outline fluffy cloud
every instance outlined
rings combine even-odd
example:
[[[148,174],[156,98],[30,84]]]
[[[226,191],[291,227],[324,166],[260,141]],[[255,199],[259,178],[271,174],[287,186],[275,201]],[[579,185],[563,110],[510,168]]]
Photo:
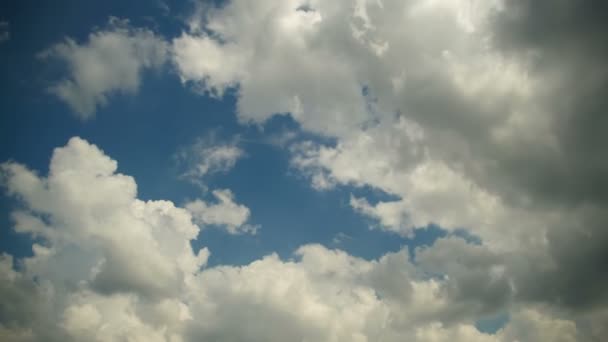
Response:
[[[341,5],[324,4],[328,13],[304,9],[305,2],[291,0],[278,2],[272,1],[262,1],[254,5],[239,1],[230,2],[221,8],[205,8],[201,18],[197,17],[190,22],[191,31],[173,40],[174,61],[183,80],[192,83],[213,94],[222,94],[226,88],[239,85],[239,99],[238,104],[239,118],[246,122],[262,122],[274,113],[289,113],[301,120],[308,127],[321,131],[326,129],[333,133],[343,125],[346,130],[366,120],[365,102],[361,96],[361,87],[348,59],[336,58],[332,47],[333,41],[323,41],[326,24],[324,16],[341,17]],[[349,51],[345,50],[342,54],[347,55]]]
[[[160,302],[174,298],[184,291],[189,278],[206,262],[209,252],[205,248],[195,253],[189,243],[197,236],[199,228],[193,224],[189,213],[167,201],[142,201],[136,198],[137,187],[132,177],[115,173],[118,164],[96,147],[79,138],[72,138],[66,146],[55,150],[50,164],[48,177],[41,177],[18,163],[2,163],[3,183],[8,192],[23,203],[23,209],[13,211],[14,231],[35,237],[38,242],[32,246],[33,256],[19,260],[19,271],[13,271],[10,257],[3,257],[4,268],[11,270],[3,283],[3,294],[2,316],[5,327],[33,335],[35,340],[65,340],[66,333],[78,340],[88,339],[87,330],[98,328],[96,340],[115,340],[126,334],[130,338],[146,338],[150,336],[163,336],[160,331],[146,327],[132,311],[134,303],[139,299],[143,301]]]
[[[159,298],[178,293],[186,277],[206,262],[208,251],[203,249],[197,254],[193,253],[189,241],[197,237],[199,228],[191,222],[191,216],[185,209],[177,208],[169,201],[141,201],[136,198],[137,187],[132,177],[116,174],[117,162],[104,155],[97,147],[77,138],[72,138],[66,147],[55,149],[47,178],[40,178],[33,172],[20,164],[6,163],[1,166],[9,194],[16,196],[24,202],[25,209],[13,212],[12,216],[17,232],[29,234],[40,239],[46,243],[34,245],[34,256],[26,261],[28,271],[49,278],[51,282],[65,282],[77,287],[80,280],[87,280],[92,287],[103,293],[111,294],[136,291],[150,297]],[[84,279],[77,279],[81,273],[87,274]],[[77,259],[77,265],[71,265]],[[134,249],[135,244],[141,248]]]
[[[450,231],[464,230],[482,240],[482,247],[445,240],[419,256],[427,268],[448,276],[449,281],[437,288],[450,300],[469,303],[477,314],[515,303],[535,303],[576,318],[603,317],[602,310],[606,305],[606,222],[607,165],[603,156],[605,129],[606,50],[602,40],[607,26],[599,14],[605,6],[596,2],[558,1],[371,1],[262,1],[255,4],[236,0],[218,7],[204,6],[192,17],[189,30],[173,41],[175,61],[183,80],[218,96],[231,86],[237,89],[239,118],[245,122],[261,122],[277,114],[289,113],[307,131],[335,138],[329,145],[312,141],[291,146],[294,167],[310,177],[313,187],[323,190],[338,186],[373,186],[399,199],[386,202],[351,196],[352,209],[377,220],[380,227],[401,234],[413,234],[417,228],[436,223]],[[550,339],[539,332],[521,335],[519,339]],[[546,322],[523,309],[520,319]],[[583,338],[564,331],[564,340]],[[570,329],[551,317],[550,324]],[[428,339],[451,336],[429,334]],[[514,339],[506,329],[503,336]],[[460,260],[449,264],[442,260]]]
[[[173,41],[175,61],[183,79],[194,82],[213,93],[222,93],[225,88],[238,85],[238,113],[242,121],[261,122],[276,113],[289,113],[307,130],[339,138],[336,146],[318,146],[310,144],[295,148],[294,165],[310,175],[315,188],[327,188],[337,184],[370,185],[403,198],[399,202],[374,204],[355,198],[351,202],[356,210],[376,218],[388,229],[407,234],[413,228],[435,223],[451,229],[465,227],[478,230],[495,230],[487,225],[508,222],[514,217],[526,217],[503,207],[504,199],[477,176],[486,175],[486,158],[477,159],[477,149],[488,147],[483,155],[493,156],[505,144],[520,144],[527,139],[534,144],[542,134],[530,133],[529,120],[522,112],[527,109],[536,83],[528,79],[524,66],[493,51],[488,43],[489,17],[502,6],[497,2],[378,1],[340,2],[264,1],[253,6],[241,1],[233,1],[218,8],[206,8],[191,20],[191,30]],[[549,142],[539,142],[538,153],[546,153],[551,147]],[[212,60],[239,60],[234,63],[210,63],[207,56]],[[546,121],[539,120],[534,125],[546,130]]]
[[[500,284],[503,275],[498,270],[488,275],[470,267],[473,262],[480,269],[493,268],[501,260],[482,247],[452,237],[416,253],[418,261],[413,264],[406,249],[369,261],[315,244],[300,247],[288,261],[273,254],[241,267],[229,266],[204,267],[209,252],[206,248],[195,253],[189,244],[199,231],[189,212],[166,201],[141,201],[136,198],[136,185],[132,177],[116,173],[117,163],[96,147],[79,138],[72,138],[66,146],[54,151],[47,177],[42,177],[22,165],[11,162],[2,164],[2,180],[7,192],[20,200],[22,207],[13,212],[14,230],[36,237],[32,256],[17,260],[4,253],[0,258],[0,337],[16,341],[114,341],[118,340],[151,341],[245,340],[252,341],[404,341],[508,341],[559,338],[566,342],[580,335],[576,323],[540,308],[528,307],[514,310],[509,324],[495,334],[480,333],[472,324],[486,310],[470,298],[470,289],[463,293],[451,290],[451,277],[465,268],[462,277],[471,279],[467,283]],[[450,249],[463,257],[446,264],[442,263]]]
[[[228,232],[232,234],[251,233],[255,234],[257,230],[257,226],[253,226],[246,223],[250,215],[250,210],[246,206],[234,202],[234,196],[231,191],[227,189],[221,190],[213,190],[213,196],[219,201],[214,204],[209,204],[201,200],[197,200],[186,203],[185,207],[192,215],[195,222],[205,225],[213,225],[225,227]]]
[[[159,67],[165,62],[167,55],[167,47],[166,43],[149,30],[132,28],[127,20],[122,20],[115,18],[110,18],[108,25],[105,29],[90,33],[87,43],[79,44],[70,38],[66,38],[65,42],[57,44],[42,53],[42,57],[52,57],[63,61],[67,65],[70,76],[51,87],[50,91],[70,106],[73,111],[82,119],[89,119],[96,113],[97,108],[106,104],[109,96],[118,93],[132,94],[138,91],[142,70]]]
[[[171,58],[183,82],[214,96],[222,96],[228,88],[236,88],[238,117],[243,122],[261,123],[274,115],[289,113],[304,130],[333,138],[329,144],[312,141],[291,145],[292,165],[309,177],[315,189],[326,190],[336,186],[372,186],[398,198],[390,202],[350,196],[353,209],[376,220],[381,228],[400,234],[415,234],[418,228],[436,223],[450,232],[463,230],[481,240],[475,244],[450,234],[428,247],[416,249],[411,261],[407,249],[370,261],[315,245],[302,246],[289,261],[272,254],[243,267],[221,266],[201,270],[209,251],[192,252],[189,242],[196,237],[200,225],[224,225],[232,233],[245,232],[249,209],[236,203],[229,190],[215,190],[216,204],[195,200],[182,209],[167,201],[138,201],[133,178],[115,173],[116,163],[93,146],[76,138],[54,154],[48,177],[41,177],[19,164],[3,163],[3,180],[9,193],[23,200],[24,209],[13,212],[14,230],[35,237],[34,256],[15,262],[10,256],[2,256],[0,336],[10,339],[142,340],[361,341],[596,341],[605,340],[608,299],[607,183],[605,93],[607,83],[604,4],[570,0],[548,1],[389,0],[377,1],[233,1],[218,6],[200,5],[185,32],[171,42]],[[163,63],[166,45],[148,31],[129,28],[114,20],[107,31],[94,32],[85,47],[68,40],[47,52],[68,61],[73,75],[52,90],[86,118],[114,92],[136,91],[141,70]],[[236,146],[200,146],[190,177],[199,177],[231,168],[242,153]],[[483,334],[473,327],[477,319],[508,311],[511,322],[494,334]]]

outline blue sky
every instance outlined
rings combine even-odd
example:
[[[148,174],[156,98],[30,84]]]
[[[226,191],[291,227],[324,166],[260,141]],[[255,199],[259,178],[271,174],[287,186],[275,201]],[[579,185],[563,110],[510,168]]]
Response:
[[[605,61],[585,57],[606,54],[596,41],[606,25],[582,25],[594,6],[564,1],[551,15],[570,18],[564,25],[553,22],[545,4],[468,1],[259,1],[236,1],[18,2],[0,4],[0,186],[0,264],[5,285],[0,291],[0,336],[8,340],[111,341],[130,339],[169,341],[360,341],[598,341],[607,335],[606,268],[601,264],[607,246],[604,178],[608,167],[600,158],[604,139],[596,133],[606,106],[599,95],[606,83]],[[576,37],[580,43],[573,47],[567,37]],[[575,90],[570,85],[574,78],[582,85]],[[282,322],[274,329],[267,329],[272,321]]]

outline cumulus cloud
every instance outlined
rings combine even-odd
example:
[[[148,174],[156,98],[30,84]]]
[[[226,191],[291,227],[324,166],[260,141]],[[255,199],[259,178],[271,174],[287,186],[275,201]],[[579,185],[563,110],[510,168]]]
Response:
[[[380,202],[352,195],[350,203],[353,209],[378,221],[384,229],[401,234],[408,234],[434,223],[450,231],[463,230],[482,239],[483,248],[450,241],[439,242],[443,252],[420,252],[425,264],[451,280],[438,289],[452,300],[473,301],[482,312],[513,303],[535,303],[582,318],[599,314],[606,305],[606,223],[607,165],[602,155],[606,145],[605,92],[608,79],[606,64],[604,5],[594,1],[428,1],[261,1],[254,4],[235,0],[217,7],[204,6],[191,18],[189,30],[172,42],[176,66],[183,80],[218,96],[231,86],[237,90],[237,112],[242,122],[262,122],[277,114],[289,113],[305,130],[334,138],[330,144],[313,141],[292,145],[292,165],[309,177],[314,188],[324,190],[337,186],[373,186],[399,199]],[[475,264],[467,257],[458,265],[434,261],[462,257],[462,252],[485,261]],[[532,332],[519,339],[552,339]],[[564,330],[564,340],[584,338]],[[520,316],[534,321],[534,314],[524,310]],[[570,329],[552,318],[558,329]],[[439,340],[453,335],[428,335]]]
[[[304,10],[302,1],[262,1],[254,5],[239,1],[233,1],[220,8],[205,7],[201,17],[195,17],[190,21],[191,30],[173,40],[174,61],[183,80],[214,94],[222,94],[227,88],[239,85],[238,113],[241,121],[261,123],[275,113],[288,113],[300,119],[307,126],[322,131],[326,129],[332,132],[342,126],[346,129],[366,120],[365,102],[361,95],[361,87],[348,60],[334,57],[330,46],[334,41],[323,41],[324,16],[341,16],[341,6],[325,5],[332,13],[323,13],[310,6],[309,10]],[[331,125],[324,124],[331,119]]]
[[[211,193],[217,199],[217,203],[209,204],[199,199],[185,204],[185,208],[191,213],[195,222],[205,225],[212,225],[224,227],[231,234],[256,233],[258,226],[254,226],[246,223],[250,216],[250,210],[246,206],[234,202],[234,195],[230,190],[226,189],[215,190]]]
[[[40,54],[43,58],[54,57],[67,64],[69,76],[53,85],[49,90],[67,104],[82,119],[88,119],[93,116],[98,108],[107,104],[109,97],[117,93],[128,94],[136,93],[139,87],[143,70],[157,68],[163,64],[167,57],[167,44],[148,29],[136,28],[131,27],[128,21],[110,17],[107,27],[91,33],[86,43],[79,43],[70,38],[66,38],[64,42],[57,44]]]
[[[34,256],[26,261],[28,270],[57,282],[72,282],[79,272],[84,272],[92,287],[101,292],[109,294],[135,291],[154,298],[162,297],[179,292],[185,276],[205,263],[209,251],[203,249],[196,255],[188,243],[197,236],[199,228],[191,222],[191,216],[185,209],[177,208],[169,201],[141,201],[136,198],[137,187],[132,177],[115,173],[118,164],[96,147],[79,138],[72,138],[66,147],[56,149],[50,164],[48,177],[42,178],[21,164],[11,163],[2,164],[2,170],[8,192],[23,201],[25,209],[13,212],[14,229],[18,232],[29,234],[41,239],[46,243],[34,245]],[[61,269],[70,269],[75,274],[67,274]],[[78,259],[78,266],[69,264]],[[63,275],[72,279],[62,279]],[[133,249],[134,244],[141,248]]]
[[[8,192],[23,201],[23,208],[12,213],[15,231],[37,238],[31,257],[16,261],[6,254],[1,257],[0,336],[15,340],[114,340],[387,341],[605,341],[608,300],[608,233],[606,138],[606,57],[604,5],[597,1],[473,1],[468,0],[256,1],[234,0],[219,6],[201,4],[184,32],[167,44],[147,30],[131,28],[114,18],[107,29],[94,32],[85,45],[68,40],[45,53],[66,60],[72,75],[51,89],[85,119],[114,92],[136,92],[142,70],[163,64],[167,48],[183,83],[214,96],[223,96],[230,87],[236,89],[238,118],[244,123],[261,123],[277,114],[290,114],[304,130],[334,139],[290,143],[292,165],[308,177],[315,188],[323,191],[339,186],[376,187],[397,199],[383,202],[353,195],[349,202],[354,210],[377,221],[384,230],[405,235],[415,234],[417,229],[435,223],[448,231],[448,236],[410,254],[407,248],[370,261],[318,245],[301,246],[288,261],[273,254],[239,268],[227,265],[203,269],[209,250],[192,251],[190,243],[202,225],[222,225],[231,233],[254,232],[247,224],[249,209],[235,202],[230,190],[214,190],[215,204],[196,199],[180,208],[167,201],[139,201],[133,178],[116,173],[116,163],[91,144],[76,138],[55,152],[46,178],[17,163],[2,163],[2,180]],[[236,145],[214,146],[195,144],[187,177],[197,179],[232,168],[243,153]],[[508,311],[511,321],[494,334],[481,333],[473,326],[477,319]],[[480,240],[469,242],[451,233],[462,229]]]
[[[500,6],[497,2],[465,1],[382,1],[340,2],[264,1],[253,7],[241,1],[232,1],[218,8],[207,8],[192,19],[190,31],[173,41],[175,60],[182,77],[218,94],[228,87],[238,85],[238,113],[242,121],[261,122],[277,113],[289,113],[307,130],[339,138],[336,146],[305,145],[295,149],[294,165],[310,175],[315,188],[326,189],[339,184],[370,185],[404,198],[399,203],[363,205],[363,201],[353,201],[355,209],[378,219],[388,229],[402,233],[433,223],[452,228],[473,227],[484,228],[493,221],[507,222],[510,216],[501,205],[503,199],[462,169],[471,167],[476,172],[484,171],[485,164],[477,165],[474,149],[488,146],[504,149],[494,139],[507,139],[516,128],[529,139],[538,139],[542,134],[529,133],[519,108],[525,109],[535,84],[528,79],[523,66],[496,53],[489,48],[488,19]],[[194,66],[208,56],[222,55],[221,60],[238,59],[238,63],[217,63],[193,70]],[[524,129],[509,126],[509,122],[520,122]],[[508,143],[521,143],[524,139],[519,136]],[[539,153],[545,153],[550,147],[539,146]],[[196,48],[197,44],[210,45],[214,48]],[[497,151],[489,148],[483,153],[489,155]],[[536,126],[543,128],[544,123],[541,119]]]
[[[0,255],[0,337],[16,341],[113,341],[117,340],[174,341],[216,340],[221,341],[379,341],[501,341],[559,339],[569,341],[581,335],[576,322],[544,309],[531,306],[513,309],[511,322],[494,334],[480,333],[472,323],[486,310],[470,297],[472,290],[454,293],[450,288],[451,277],[462,269],[460,265],[478,264],[477,268],[464,268],[467,284],[480,283],[500,284],[502,276],[498,270],[488,275],[476,269],[492,268],[501,262],[485,248],[452,237],[424,250],[416,251],[418,262],[412,262],[406,248],[374,260],[366,260],[316,244],[301,246],[287,261],[272,254],[241,267],[225,265],[205,268],[209,250],[193,251],[190,243],[200,231],[189,212],[168,201],[142,201],[137,198],[135,181],[132,177],[116,173],[117,163],[95,146],[79,138],[72,138],[67,145],[54,151],[47,176],[43,177],[17,162],[2,163],[2,183],[8,193],[20,200],[21,206],[13,212],[14,230],[35,237],[32,256],[16,260],[6,254]],[[442,263],[450,249],[463,256],[447,264]]]
[[[209,253],[207,249],[194,252],[189,242],[197,236],[199,228],[193,224],[189,213],[167,201],[142,201],[136,198],[137,187],[132,177],[116,173],[117,163],[96,147],[79,138],[72,138],[67,145],[54,151],[47,177],[41,177],[21,164],[13,163],[2,163],[2,179],[8,193],[18,198],[23,204],[23,209],[13,211],[14,231],[36,237],[38,242],[32,246],[33,256],[19,260],[20,270],[9,272],[7,282],[3,281],[6,301],[2,306],[5,327],[35,336],[34,340],[62,340],[67,333],[77,340],[87,339],[83,334],[106,323],[112,323],[98,332],[96,340],[114,340],[125,334],[131,338],[142,338],[161,333],[148,329],[132,312],[133,303],[139,299],[157,303],[182,293],[191,275],[205,264]],[[12,270],[12,262],[5,257],[5,266]],[[78,304],[83,299],[87,304]]]
[[[571,342],[580,341],[582,338],[577,331],[573,322],[556,318],[547,317],[535,310],[521,310],[513,319],[507,328],[503,329],[500,333],[506,341],[550,341]]]

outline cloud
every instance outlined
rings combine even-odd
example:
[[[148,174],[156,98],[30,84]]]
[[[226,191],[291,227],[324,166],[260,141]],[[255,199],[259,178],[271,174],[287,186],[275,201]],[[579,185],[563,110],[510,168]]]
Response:
[[[174,155],[179,167],[185,170],[180,177],[199,186],[207,192],[206,178],[217,173],[226,173],[234,167],[239,159],[246,154],[238,145],[238,137],[229,142],[218,142],[215,134],[210,134],[204,137],[197,139],[195,143],[185,148],[181,149]],[[234,201],[234,194],[228,189],[218,189],[212,190],[212,194],[217,203],[209,203],[199,199],[187,202],[184,206],[191,214],[196,223],[202,226],[208,225],[222,228],[231,234],[255,234],[259,226],[249,224],[250,210],[245,206]]]
[[[605,22],[601,17],[603,3],[569,1],[375,1],[259,1],[255,5],[237,0],[218,7],[202,6],[190,20],[190,29],[172,42],[176,66],[183,80],[218,96],[228,88],[236,88],[238,114],[241,121],[260,123],[275,115],[289,113],[305,131],[331,137],[331,144],[312,141],[291,145],[292,165],[310,178],[313,188],[325,190],[338,186],[375,187],[399,199],[381,202],[352,195],[350,203],[353,209],[376,220],[386,230],[406,235],[434,223],[450,231],[463,230],[481,239],[484,251],[452,241],[439,242],[445,251],[440,260],[449,260],[470,253],[493,261],[483,266],[469,262],[438,269],[451,280],[439,289],[452,300],[475,302],[481,312],[513,303],[541,304],[581,319],[598,314],[606,304],[605,252],[608,240],[603,231],[606,222],[607,166],[602,153],[606,144],[605,91],[608,80],[606,71]],[[429,268],[440,266],[429,251],[422,253]],[[565,332],[566,340],[574,335]]]
[[[0,43],[2,43],[8,41],[10,38],[9,23],[6,21],[0,21]]]
[[[113,334],[127,334],[136,338],[153,334],[143,327],[140,335],[139,324],[131,312],[134,292],[143,300],[154,302],[174,297],[183,291],[190,276],[206,263],[209,253],[206,248],[194,253],[189,242],[197,236],[199,228],[192,223],[190,214],[184,209],[178,208],[168,201],[142,201],[136,198],[137,187],[132,177],[116,173],[117,163],[96,147],[79,138],[72,138],[65,147],[55,149],[50,165],[48,177],[41,177],[19,163],[2,163],[2,179],[8,193],[18,198],[23,204],[23,208],[12,213],[15,231],[37,237],[38,242],[33,245],[33,256],[20,260],[21,270],[9,272],[7,282],[3,281],[6,301],[2,306],[3,321],[23,332],[31,332],[36,339],[64,340],[64,334],[73,335],[75,339],[83,339],[80,331],[92,328],[108,319],[113,319],[114,325],[127,324],[126,331],[115,330],[118,326],[106,328],[110,337],[97,336],[97,340],[111,340]],[[93,302],[99,297],[99,305],[79,307],[70,302],[82,297]],[[97,312],[102,305],[110,306],[104,310],[119,310],[115,312]],[[5,257],[6,265],[11,269],[10,257]],[[119,312],[126,309],[122,320]],[[6,312],[7,307],[18,311]]]
[[[220,142],[213,133],[209,135],[198,139],[190,146],[181,149],[176,153],[175,158],[181,168],[185,169],[182,174],[181,177],[205,188],[203,180],[206,177],[216,173],[224,173],[230,170],[236,165],[237,161],[246,154],[238,145],[238,138],[228,142]]]
[[[431,247],[424,247],[416,249],[416,260],[426,272],[445,276],[448,280],[441,284],[441,290],[455,303],[473,308],[484,314],[492,315],[509,306],[514,296],[514,280],[507,268],[509,259],[500,254],[490,250],[487,246],[470,244],[460,238],[451,237],[438,239]],[[453,308],[455,313],[463,309]]]
[[[254,6],[240,1],[233,1],[220,8],[205,7],[201,17],[195,17],[190,21],[191,30],[173,40],[174,62],[183,80],[216,95],[221,95],[228,88],[238,85],[239,91],[238,112],[240,121],[261,123],[275,113],[290,113],[304,124],[306,128],[335,131],[342,126],[347,130],[359,121],[366,121],[365,103],[361,96],[361,88],[348,60],[338,58],[324,47],[328,43],[318,39],[322,37],[324,22],[320,11],[313,8],[307,11],[298,9],[304,4],[300,1],[261,1]],[[327,15],[339,16],[339,6],[326,5],[337,10]],[[345,48],[343,54],[349,54],[349,50]],[[312,44],[320,47],[310,49]],[[325,120],[332,120],[328,126]]]
[[[168,49],[165,42],[148,29],[132,28],[127,20],[123,20],[111,17],[105,29],[95,31],[90,34],[86,43],[80,44],[67,37],[64,42],[56,44],[39,55],[45,58],[54,57],[67,64],[69,76],[52,86],[49,90],[67,104],[82,119],[89,119],[94,116],[97,109],[107,104],[109,97],[119,93],[124,94],[134,94],[138,90],[143,70],[160,67],[166,61]]]
[[[459,341],[512,341],[519,340],[604,341],[608,302],[607,235],[608,164],[603,156],[606,144],[605,91],[608,79],[604,38],[606,29],[600,2],[551,1],[396,1],[247,1],[235,0],[220,6],[200,5],[182,34],[167,44],[147,30],[134,29],[113,18],[107,30],[94,32],[84,46],[68,40],[45,53],[66,60],[73,75],[52,90],[86,119],[115,92],[134,93],[138,88],[141,70],[162,65],[169,45],[170,56],[184,84],[217,97],[234,88],[239,121],[259,124],[275,115],[291,115],[304,130],[333,139],[303,142],[288,138],[293,166],[309,178],[314,189],[326,190],[339,186],[377,188],[397,198],[387,202],[351,195],[352,209],[375,220],[382,229],[404,235],[415,234],[417,229],[435,223],[448,231],[448,236],[415,251],[411,261],[407,249],[369,261],[318,245],[303,246],[287,261],[273,254],[239,268],[227,265],[203,269],[209,251],[193,252],[189,244],[203,225],[223,225],[232,233],[246,232],[249,209],[235,202],[230,190],[215,190],[216,204],[194,199],[181,209],[166,201],[139,201],[133,178],[115,173],[117,163],[90,144],[75,138],[54,153],[48,177],[41,177],[19,163],[3,163],[3,180],[8,192],[23,201],[23,209],[12,212],[15,231],[35,237],[34,256],[16,262],[6,254],[0,259],[3,272],[0,335],[13,339],[96,340],[126,339],[172,340]],[[243,153],[235,144],[217,146],[200,143],[191,148],[192,167],[184,174],[194,180],[232,168]],[[494,334],[484,334],[473,327],[477,319],[507,311],[511,321]],[[480,241],[473,244],[452,234],[463,230]],[[277,322],[273,330],[259,322]]]
[[[243,266],[222,265],[205,269],[208,250],[193,251],[190,243],[199,232],[189,212],[168,201],[142,201],[137,199],[135,179],[115,172],[118,164],[95,146],[79,138],[72,138],[65,147],[55,149],[47,176],[43,177],[15,162],[2,163],[2,183],[8,193],[20,200],[21,206],[13,212],[14,229],[19,233],[37,237],[32,256],[16,260],[6,253],[0,256],[0,335],[10,340],[50,341],[83,340],[103,341],[124,340],[166,341],[233,340],[264,341],[306,340],[323,341],[441,341],[449,338],[455,341],[507,341],[557,337],[567,341],[580,333],[575,322],[534,306],[513,310],[511,322],[495,334],[480,333],[472,324],[485,310],[470,296],[472,291],[454,294],[450,287],[451,277],[465,267],[464,277],[482,285],[489,280],[483,270],[500,262],[485,247],[450,238],[417,252],[418,263],[410,262],[408,249],[386,254],[377,260],[366,260],[315,244],[300,246],[290,259],[284,260],[272,254]],[[216,191],[218,199],[228,201],[227,191]],[[427,277],[430,272],[448,274],[441,277]],[[441,261],[459,254],[450,264]],[[277,323],[270,330],[267,322]]]
[[[224,189],[222,190],[214,190],[212,193],[218,202],[214,204],[209,204],[201,200],[192,201],[185,204],[185,208],[192,214],[194,221],[202,225],[208,225],[223,226],[231,234],[240,234],[247,233],[256,234],[258,227],[246,223],[250,216],[250,210],[246,206],[234,202],[234,195],[230,190]]]
[[[310,175],[315,188],[326,189],[338,184],[370,185],[404,198],[400,203],[371,205],[364,212],[379,219],[390,230],[406,233],[413,228],[433,223],[452,228],[472,227],[485,230],[488,221],[509,221],[500,203],[503,199],[462,169],[474,155],[476,146],[496,146],[484,132],[501,129],[506,117],[520,115],[510,108],[528,100],[533,83],[527,80],[522,66],[488,50],[485,40],[489,14],[499,6],[493,2],[477,2],[469,6],[461,1],[440,2],[424,1],[362,1],[353,6],[348,2],[284,2],[264,1],[253,7],[241,1],[233,1],[219,8],[207,8],[191,20],[191,30],[172,42],[175,53],[188,52],[175,60],[183,78],[195,82],[212,92],[221,94],[226,87],[238,86],[238,113],[242,121],[262,122],[277,113],[290,113],[306,130],[338,138],[336,146],[305,145],[295,150],[294,165]],[[238,63],[219,63],[192,71],[191,67],[210,56],[217,56],[222,60],[238,59]],[[197,44],[209,45],[214,48],[196,48]],[[501,131],[505,137],[511,130],[507,127]],[[529,134],[531,140],[542,135]],[[476,169],[483,170],[484,165],[475,165]]]
[[[580,341],[582,338],[577,331],[574,323],[570,321],[562,320],[558,318],[550,318],[537,311],[528,309],[529,310],[522,310],[514,317],[509,326],[501,331],[504,339],[508,341],[552,341],[569,342]]]
[[[566,203],[574,205],[587,201],[606,204],[608,197],[608,184],[604,176],[608,169],[608,164],[600,158],[602,147],[608,142],[602,133],[608,125],[604,115],[607,102],[601,94],[605,91],[608,80],[605,63],[608,51],[601,39],[608,27],[600,14],[606,8],[606,4],[596,1],[582,2],[563,0],[552,6],[549,2],[515,1],[493,19],[492,43],[497,50],[520,62],[529,65],[528,73],[542,85],[536,95],[535,104],[545,111],[540,115],[547,116],[552,128],[551,132],[559,149],[558,159],[552,156],[533,155],[538,159],[529,170],[513,171],[519,165],[502,164],[508,167],[505,171],[518,177],[511,182],[527,188],[538,198],[548,202]]]
[[[208,251],[202,249],[198,255],[193,253],[189,241],[197,237],[199,228],[191,222],[191,216],[185,209],[177,208],[169,201],[141,201],[136,198],[136,183],[131,177],[115,173],[118,164],[96,147],[79,138],[72,138],[66,147],[56,149],[50,164],[48,178],[41,178],[20,164],[12,163],[1,164],[8,192],[22,200],[26,209],[13,212],[12,216],[17,232],[30,234],[38,237],[47,243],[33,246],[35,256],[27,261],[28,270],[57,282],[76,280],[60,278],[76,276],[79,271],[85,273],[92,287],[101,292],[109,294],[135,291],[156,298],[178,293],[185,276],[205,263]],[[78,260],[80,264],[70,267],[70,262]],[[74,274],[64,272],[71,267]],[[134,245],[141,246],[136,251]]]

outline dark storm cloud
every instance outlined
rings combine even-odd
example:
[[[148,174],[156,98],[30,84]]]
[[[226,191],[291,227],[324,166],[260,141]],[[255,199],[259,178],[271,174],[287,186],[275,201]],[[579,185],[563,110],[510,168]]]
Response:
[[[547,239],[553,267],[547,269],[534,264],[535,259],[531,254],[526,262],[527,274],[519,279],[520,297],[530,300],[541,300],[578,310],[596,308],[606,304],[608,296],[608,218],[608,161],[605,154],[608,143],[608,23],[608,2],[592,0],[582,1],[566,0],[550,1],[517,0],[506,2],[506,8],[494,17],[493,46],[504,54],[529,64],[532,77],[536,77],[544,83],[543,94],[536,100],[551,116],[553,128],[559,150],[557,159],[538,154],[527,164],[522,163],[517,154],[511,159],[506,159],[500,164],[513,182],[529,192],[537,204],[550,203],[577,218],[548,230]]]
[[[596,209],[591,210],[587,209],[584,218],[579,222],[565,224],[549,231],[548,236],[550,263],[546,263],[533,251],[511,265],[512,271],[516,278],[519,299],[525,301],[534,301],[550,303],[569,310],[579,311],[592,310],[607,306],[608,300],[608,229],[608,218],[603,209]]]
[[[446,315],[446,320],[455,319],[463,314],[463,308],[470,308],[467,310],[474,310],[472,317],[482,315],[493,314],[504,308],[510,299],[512,294],[508,279],[505,275],[504,260],[500,255],[491,251],[485,246],[467,243],[464,239],[456,237],[440,238],[432,247],[418,248],[416,256],[417,260],[424,269],[434,273],[447,275],[447,280],[443,285],[443,290],[446,296],[453,302],[452,311]]]
[[[591,0],[583,1],[566,0],[550,1],[517,0],[506,2],[506,8],[494,17],[493,45],[503,53],[519,59],[528,65],[531,76],[542,81],[544,89],[536,101],[550,114],[559,150],[559,159],[555,160],[542,155],[535,156],[524,166],[525,154],[506,159],[500,164],[508,173],[515,176],[513,183],[521,185],[523,189],[528,189],[539,199],[561,202],[571,205],[579,205],[586,202],[608,203],[608,161],[605,157],[605,150],[608,145],[608,115],[608,39],[607,2]]]
[[[560,0],[550,1],[514,0],[505,2],[506,8],[494,17],[494,27],[495,31],[494,42],[504,49],[511,49],[518,51],[525,49],[541,50],[545,52],[568,54],[581,53],[592,59],[604,57],[608,51],[608,44],[604,36],[608,31],[608,24],[605,19],[608,9],[608,3],[600,0]]]

